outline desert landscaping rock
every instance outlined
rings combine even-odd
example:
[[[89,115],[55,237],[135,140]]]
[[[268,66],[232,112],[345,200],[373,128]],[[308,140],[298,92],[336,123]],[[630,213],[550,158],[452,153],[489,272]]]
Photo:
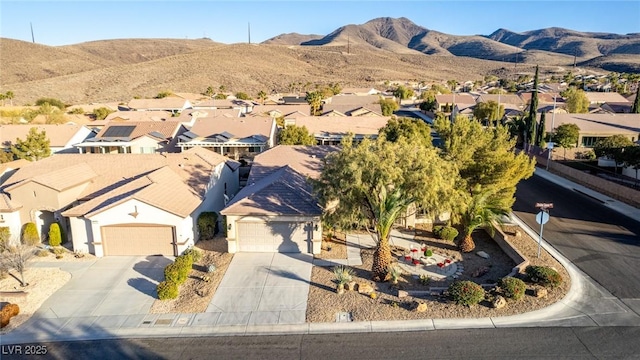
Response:
[[[548,294],[548,290],[545,288],[537,288],[535,289],[534,290],[534,296],[537,298],[543,298],[547,296]]]
[[[497,309],[501,309],[505,307],[507,304],[506,300],[503,296],[499,295],[497,296],[496,296],[492,303],[493,308]]]
[[[489,259],[490,257],[490,255],[483,251],[478,251],[476,254],[481,257],[485,259]]]
[[[426,312],[428,309],[428,307],[426,303],[422,302],[417,302],[414,311],[420,313]]]

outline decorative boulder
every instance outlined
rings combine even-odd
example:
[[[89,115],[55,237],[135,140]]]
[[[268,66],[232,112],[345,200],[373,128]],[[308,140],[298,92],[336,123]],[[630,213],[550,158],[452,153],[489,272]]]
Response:
[[[358,289],[357,291],[361,294],[368,295],[374,292],[374,288],[369,284],[365,283],[359,283],[358,285]]]
[[[356,289],[356,282],[354,281],[350,281],[345,284],[345,290],[355,291]]]
[[[482,266],[476,270],[472,273],[472,277],[478,278],[488,273],[490,270],[488,267]]]
[[[489,259],[490,257],[491,256],[487,253],[483,251],[478,251],[476,254],[481,257],[485,259]]]
[[[426,312],[428,308],[426,303],[418,302],[420,303],[416,303],[416,305],[414,309],[415,312]]]
[[[397,293],[398,298],[403,298],[408,296],[408,292],[403,290],[398,290],[398,295]]]
[[[542,298],[546,297],[548,293],[547,289],[543,288],[536,288],[534,291],[534,296],[537,298]]]
[[[493,300],[492,305],[494,308],[499,309],[505,307],[507,304],[506,299],[503,297],[499,295]]]

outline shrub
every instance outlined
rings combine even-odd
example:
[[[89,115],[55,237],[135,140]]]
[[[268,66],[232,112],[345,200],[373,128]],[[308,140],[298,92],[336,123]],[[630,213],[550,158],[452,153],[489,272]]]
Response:
[[[542,266],[535,266],[529,265],[525,270],[525,272],[531,282],[538,283],[546,287],[554,287],[559,286],[562,282],[562,278],[560,274],[555,270],[551,268]]]
[[[434,226],[433,229],[433,233],[436,238],[441,238],[441,232],[444,227],[445,226]]]
[[[439,238],[444,239],[442,240],[452,241],[459,235],[458,230],[452,227],[443,227],[440,232]]]
[[[50,226],[48,234],[49,240],[49,245],[54,247],[59,246],[62,242],[62,240],[60,228],[59,224],[53,222]]]
[[[23,244],[28,245],[34,246],[40,243],[40,237],[35,223],[29,222],[24,225],[21,238]]]
[[[218,230],[217,227],[217,214],[214,212],[203,212],[198,216],[197,223],[198,228],[201,238],[210,239],[214,237]]]
[[[11,318],[19,314],[19,306],[16,304],[6,304],[0,311],[0,328],[3,328],[9,324]]]
[[[512,277],[506,277],[500,280],[500,286],[505,297],[514,299],[515,300],[520,300],[524,296],[526,288],[526,284],[520,279]]]
[[[339,266],[335,266],[333,269],[334,276],[337,283],[343,285],[351,281],[352,281],[353,273],[354,273],[352,268],[345,266],[341,265]]]
[[[174,263],[175,263],[179,272],[180,279],[182,279],[183,280],[178,283],[180,284],[184,282],[188,276],[192,268],[193,264],[192,257],[190,256],[186,256],[182,255],[184,256],[178,256],[175,261]]]
[[[188,249],[184,251],[183,256],[190,256],[192,261],[192,263],[196,263],[202,260],[203,255],[201,251],[193,247],[189,247]]]
[[[426,249],[428,250],[425,250],[424,254],[426,257],[430,257],[433,256],[433,251],[430,249]]]
[[[35,255],[39,257],[46,257],[48,256],[50,252],[45,249],[38,249],[37,251],[36,249]]]
[[[453,301],[460,305],[471,306],[477,304],[484,299],[485,293],[484,289],[479,285],[471,281],[456,281],[449,286],[448,291],[449,295]]]
[[[60,247],[53,247],[52,249],[51,247],[51,252],[56,255],[62,255],[66,252],[64,248]]]
[[[185,272],[181,270],[178,264],[174,262],[166,266],[164,270],[165,281],[172,282],[176,284],[182,284],[186,281],[186,277]]]
[[[8,247],[11,234],[10,232],[10,228],[8,227],[0,227],[0,252],[4,250],[4,249]]]
[[[157,292],[159,300],[165,300],[174,299],[178,297],[179,293],[178,286],[175,282],[169,281],[162,281],[157,286]]]
[[[51,98],[41,98],[37,100],[36,99],[35,105],[37,106],[41,106],[48,103],[49,105],[54,106],[61,110],[65,110],[66,109],[66,105],[61,101],[57,99]]]
[[[391,264],[389,267],[388,272],[391,278],[393,284],[397,284],[402,274],[402,269],[396,264]]]

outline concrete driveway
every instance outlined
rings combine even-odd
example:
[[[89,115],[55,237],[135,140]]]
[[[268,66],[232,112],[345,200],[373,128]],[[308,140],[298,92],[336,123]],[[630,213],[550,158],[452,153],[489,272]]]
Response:
[[[172,259],[160,256],[123,256],[102,258],[91,262],[59,263],[38,263],[34,266],[50,266],[55,265],[72,274],[71,280],[44,302],[40,308],[29,321],[45,323],[49,326],[77,326],[79,322],[93,322],[102,319],[108,321],[124,321],[130,315],[147,314],[156,297],[156,285],[164,279],[163,269]]]
[[[306,311],[313,257],[308,254],[280,253],[236,253],[212,299],[206,313],[196,315],[193,325],[244,325],[267,324],[305,324]]]

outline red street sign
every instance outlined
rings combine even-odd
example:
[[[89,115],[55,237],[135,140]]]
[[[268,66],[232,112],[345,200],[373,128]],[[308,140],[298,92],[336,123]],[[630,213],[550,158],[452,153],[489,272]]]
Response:
[[[536,203],[535,206],[537,208],[545,209],[549,209],[553,208],[553,203]]]

